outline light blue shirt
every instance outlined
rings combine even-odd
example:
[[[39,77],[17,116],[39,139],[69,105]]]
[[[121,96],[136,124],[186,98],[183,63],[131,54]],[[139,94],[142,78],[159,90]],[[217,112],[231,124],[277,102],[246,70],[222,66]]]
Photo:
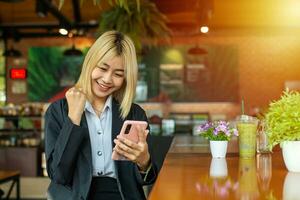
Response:
[[[112,155],[112,142],[111,138],[112,126],[112,96],[109,96],[106,101],[101,114],[99,118],[93,108],[90,102],[86,101],[85,108],[85,114],[86,116],[91,144],[92,156],[93,172],[93,176],[106,176],[116,178],[116,174],[113,161],[111,157]]]

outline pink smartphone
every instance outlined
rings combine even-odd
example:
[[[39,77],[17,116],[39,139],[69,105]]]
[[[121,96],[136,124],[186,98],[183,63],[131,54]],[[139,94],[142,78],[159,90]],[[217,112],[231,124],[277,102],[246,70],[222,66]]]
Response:
[[[138,143],[138,134],[139,128],[137,127],[141,127],[144,130],[146,130],[147,126],[148,125],[146,121],[145,121],[126,120],[125,121],[122,127],[120,134],[121,135],[125,138],[130,140],[136,143]],[[115,160],[128,160],[123,156],[114,151],[112,153],[112,159]]]

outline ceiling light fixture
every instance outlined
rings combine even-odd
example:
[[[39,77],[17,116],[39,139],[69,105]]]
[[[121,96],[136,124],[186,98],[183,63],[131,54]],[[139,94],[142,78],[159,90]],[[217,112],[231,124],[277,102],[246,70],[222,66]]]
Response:
[[[203,33],[208,33],[209,31],[209,27],[207,26],[201,26],[200,28],[200,32]]]
[[[68,30],[67,30],[64,28],[60,28],[59,31],[60,34],[63,35],[68,35]]]

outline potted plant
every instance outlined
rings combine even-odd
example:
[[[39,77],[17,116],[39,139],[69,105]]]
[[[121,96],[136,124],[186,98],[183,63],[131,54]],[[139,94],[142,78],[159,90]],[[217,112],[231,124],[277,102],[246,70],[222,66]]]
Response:
[[[292,91],[286,90],[283,94],[279,100],[271,102],[269,106],[268,110],[265,115],[266,125],[266,132],[268,139],[268,146],[271,151],[275,145],[280,144],[282,151],[285,164],[289,171],[296,172],[300,172],[300,116],[300,93],[296,91]]]
[[[238,132],[237,129],[230,127],[228,122],[224,121],[216,121],[214,122],[208,122],[202,125],[201,125],[197,128],[197,132],[202,136],[209,140],[210,142],[210,147],[211,153],[214,158],[223,158],[226,156],[228,140],[229,141],[233,135],[238,136]]]
[[[143,43],[146,47],[149,46],[156,45],[159,39],[164,39],[168,40],[170,38],[171,32],[167,25],[167,19],[165,15],[161,12],[159,10],[154,2],[150,0],[117,0],[113,1],[93,0],[94,4],[102,7],[101,15],[99,19],[99,26],[97,32],[100,34],[106,31],[113,29],[129,35],[135,44],[138,53],[142,53],[142,40],[147,41]],[[63,5],[65,0],[59,0],[59,10]],[[85,0],[81,0],[82,4]]]
[[[98,31],[100,33],[105,31],[114,29],[127,34],[132,38],[136,46],[138,52],[142,51],[142,39],[147,40],[146,45],[151,45],[156,44],[158,39],[162,39],[163,38],[168,39],[172,31],[166,25],[167,20],[166,16],[161,13],[157,8],[155,3],[149,0],[132,0],[126,1],[128,5],[124,6],[122,4],[117,4],[106,10],[101,13],[100,21]]]

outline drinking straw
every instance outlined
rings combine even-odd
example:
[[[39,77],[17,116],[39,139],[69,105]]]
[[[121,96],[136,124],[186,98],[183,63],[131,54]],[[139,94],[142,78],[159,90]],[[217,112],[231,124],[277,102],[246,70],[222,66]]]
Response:
[[[244,100],[242,98],[241,105],[241,110],[243,116],[244,114]]]

